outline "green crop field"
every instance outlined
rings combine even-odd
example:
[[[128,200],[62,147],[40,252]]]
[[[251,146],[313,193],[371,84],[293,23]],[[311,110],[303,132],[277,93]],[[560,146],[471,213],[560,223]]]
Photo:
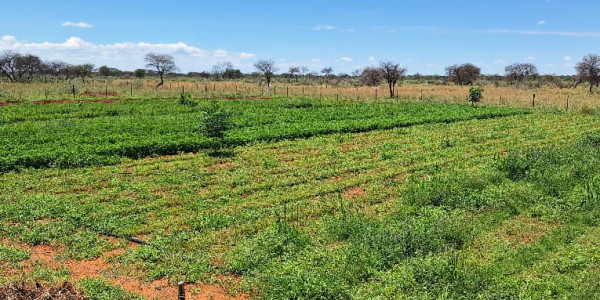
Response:
[[[176,298],[178,282],[184,281],[189,298],[244,299],[593,299],[600,298],[600,117],[596,114],[453,104],[429,104],[406,101],[351,102],[297,98],[277,98],[266,100],[218,101],[219,107],[230,112],[233,125],[221,140],[204,136],[200,129],[202,112],[212,103],[201,101],[189,106],[172,100],[134,100],[111,103],[24,104],[0,106],[0,285],[37,282],[52,287],[68,281],[92,299]],[[216,142],[225,149],[216,154],[211,150]]]

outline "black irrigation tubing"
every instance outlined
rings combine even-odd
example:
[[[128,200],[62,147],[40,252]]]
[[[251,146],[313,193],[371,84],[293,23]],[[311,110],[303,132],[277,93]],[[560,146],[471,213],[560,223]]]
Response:
[[[147,242],[137,238],[129,236],[119,235],[109,232],[101,232],[100,234],[105,236],[117,238],[121,239],[125,239],[131,242],[142,245],[148,245],[148,243]]]

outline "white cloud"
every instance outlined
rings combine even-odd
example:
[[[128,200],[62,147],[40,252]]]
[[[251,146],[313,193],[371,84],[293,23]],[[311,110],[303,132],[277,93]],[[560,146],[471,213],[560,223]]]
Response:
[[[525,58],[524,59],[524,60],[529,61],[534,61],[535,59],[535,57],[533,56],[529,56]]]
[[[567,56],[563,57],[563,60],[566,62],[570,62],[572,59],[572,57],[570,56]]]
[[[213,56],[217,58],[225,58],[229,56],[229,53],[225,50],[219,49],[215,51],[214,50]]]
[[[373,56],[370,56],[368,59],[370,63],[374,63],[376,60],[377,59]]]
[[[538,35],[542,36],[546,35],[551,36],[556,36],[579,37],[600,37],[600,32],[594,31],[555,31],[533,30],[516,30],[496,29],[488,30],[480,31],[481,33],[492,34],[506,34],[529,35]]]
[[[67,27],[84,28],[91,28],[95,26],[93,25],[88,23],[82,22],[74,22],[68,21],[61,24],[63,27]]]
[[[241,52],[239,55],[240,58],[243,59],[251,59],[255,58],[255,54],[251,53]]]
[[[352,60],[352,58],[344,56],[345,57],[341,57],[340,60],[346,62],[351,62]]]
[[[317,25],[313,27],[313,30],[318,31],[329,31],[334,30],[339,28],[337,26],[329,25]]]
[[[317,63],[321,62],[321,60],[316,58],[312,58],[311,61],[312,62]]]
[[[165,53],[173,56],[182,72],[208,70],[216,63],[222,61],[230,61],[237,68],[247,71],[253,70],[251,59],[255,58],[254,54],[246,52],[234,53],[221,49],[211,51],[191,46],[182,42],[174,43],[151,43],[143,42],[135,43],[127,42],[123,43],[99,44],[86,41],[78,37],[71,37],[63,42],[28,42],[22,41],[13,36],[5,35],[0,38],[0,51],[7,50],[13,50],[18,52],[35,54],[46,60],[62,60],[72,64],[92,63],[98,66],[105,65],[125,70],[132,70],[145,67],[144,57],[148,52]]]
[[[546,23],[546,21],[545,20],[541,20],[536,23],[539,25],[545,25]]]

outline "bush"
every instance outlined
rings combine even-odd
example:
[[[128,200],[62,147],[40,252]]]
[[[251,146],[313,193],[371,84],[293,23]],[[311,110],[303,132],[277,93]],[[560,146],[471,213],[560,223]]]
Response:
[[[193,98],[191,94],[187,93],[182,93],[180,96],[178,103],[185,106],[197,106],[198,104],[197,102],[193,101]]]
[[[483,100],[483,94],[482,94],[484,90],[482,87],[471,87],[469,91],[469,96],[468,94],[467,100],[471,102],[473,104],[476,102],[481,102],[479,101]]]
[[[210,145],[214,153],[218,152],[224,143],[225,132],[232,127],[231,116],[230,112],[220,107],[216,101],[215,101],[203,110],[203,115],[198,118],[201,120],[200,132],[209,138],[216,139],[218,141],[213,141]]]

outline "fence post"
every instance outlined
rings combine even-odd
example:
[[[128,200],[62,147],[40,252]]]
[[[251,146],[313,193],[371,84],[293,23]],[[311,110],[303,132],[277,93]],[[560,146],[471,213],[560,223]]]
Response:
[[[566,110],[570,109],[569,108],[569,96],[568,94],[566,101]]]
[[[375,100],[377,100],[378,96],[378,89],[375,89]]]
[[[133,83],[131,83],[130,88],[130,98],[133,98]]]
[[[533,94],[532,105],[532,107],[535,107],[535,102],[536,94]]]
[[[74,100],[76,100],[76,93],[75,86],[73,83],[72,88],[72,92]]]

